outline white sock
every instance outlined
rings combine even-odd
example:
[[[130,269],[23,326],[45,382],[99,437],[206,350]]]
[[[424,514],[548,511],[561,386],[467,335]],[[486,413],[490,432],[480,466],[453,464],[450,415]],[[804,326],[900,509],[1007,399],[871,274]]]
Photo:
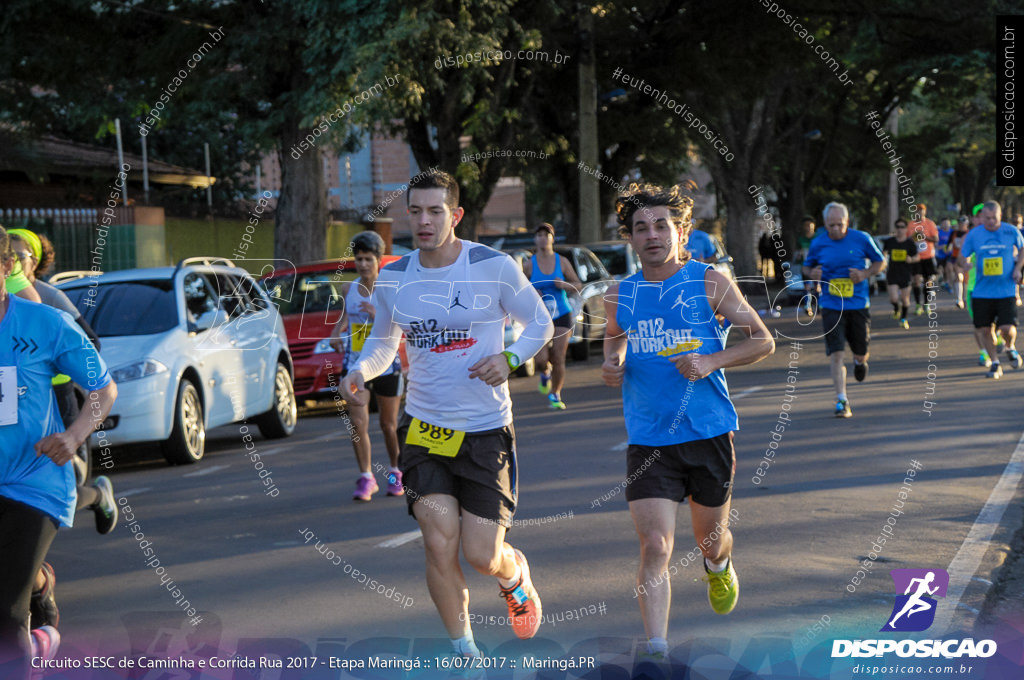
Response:
[[[712,562],[705,558],[705,563],[710,571],[717,573],[722,572],[726,568],[728,564],[729,559],[727,556],[723,561],[716,563]]]
[[[400,469],[392,466],[393,467],[389,467],[389,472],[393,473],[400,472]]]
[[[480,657],[481,653],[477,647],[472,633],[470,632],[465,636],[451,640],[454,651],[460,654],[468,654]]]
[[[361,477],[362,477],[369,479],[373,479],[374,477],[372,473],[373,472],[363,472],[365,473],[361,473]]]
[[[650,638],[647,643],[647,652],[650,654],[660,653],[667,654],[667,640],[664,638]]]
[[[837,400],[840,401],[844,401],[848,398],[847,397],[845,393],[841,393],[837,395]]]
[[[509,588],[513,586],[518,583],[522,575],[522,570],[517,560],[516,563],[516,570],[514,574],[512,579],[508,580],[503,579],[499,577],[499,584],[504,588]]]

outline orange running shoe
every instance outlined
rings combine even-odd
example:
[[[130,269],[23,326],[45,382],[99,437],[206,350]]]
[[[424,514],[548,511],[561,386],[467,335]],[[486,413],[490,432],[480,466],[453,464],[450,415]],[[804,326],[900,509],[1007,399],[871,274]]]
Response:
[[[520,550],[514,549],[515,557],[521,568],[521,578],[516,584],[509,588],[500,588],[500,594],[507,602],[509,610],[509,617],[514,631],[519,639],[529,639],[533,637],[539,628],[542,618],[542,606],[541,601],[532,583],[528,562]]]

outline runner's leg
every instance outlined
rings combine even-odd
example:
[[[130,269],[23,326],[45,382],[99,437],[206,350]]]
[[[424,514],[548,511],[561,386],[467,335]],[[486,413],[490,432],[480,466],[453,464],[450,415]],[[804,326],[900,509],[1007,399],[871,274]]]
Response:
[[[459,561],[460,525],[458,500],[454,497],[441,494],[428,494],[414,503],[413,511],[423,535],[426,563],[426,576],[429,592],[450,638],[455,639],[463,637],[470,633],[468,610],[469,592]]]
[[[667,639],[671,588],[667,571],[673,548],[678,503],[672,500],[656,498],[645,498],[629,502],[630,511],[640,542],[640,564],[637,576],[638,600],[647,637]]]

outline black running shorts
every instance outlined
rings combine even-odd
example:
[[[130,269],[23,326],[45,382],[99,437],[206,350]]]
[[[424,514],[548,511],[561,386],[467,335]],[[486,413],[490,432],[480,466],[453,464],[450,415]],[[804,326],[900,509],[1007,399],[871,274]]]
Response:
[[[706,507],[720,507],[730,500],[735,468],[735,457],[732,431],[713,438],[657,447],[630,445],[627,451],[627,471],[625,495],[627,501],[658,498],[681,502],[689,496],[693,502]]]
[[[553,319],[553,325],[557,328],[572,328],[574,325],[574,316],[571,311],[558,317]]]
[[[442,494],[457,498],[460,508],[483,518],[510,528],[517,503],[517,471],[513,425],[487,431],[467,433],[456,455],[449,457],[429,453],[427,448],[406,443],[406,438],[412,417],[403,413],[398,429],[400,448],[399,467],[402,471],[409,513],[414,516],[413,507],[416,501],[431,494]]]
[[[375,394],[382,397],[397,397],[402,395],[404,382],[402,375],[398,370],[391,374],[377,377],[367,382],[365,386]]]
[[[826,308],[821,309],[825,333],[826,357],[837,351],[843,351],[847,342],[853,354],[862,356],[867,354],[870,337],[870,312],[866,309],[848,309],[840,311]]]
[[[1018,315],[1015,297],[992,299],[986,298],[971,297],[974,328],[988,328],[995,322],[997,327],[1018,325]]]
[[[917,263],[912,263],[914,275],[920,275],[926,280],[935,277],[937,271],[934,258],[926,258],[922,257]]]

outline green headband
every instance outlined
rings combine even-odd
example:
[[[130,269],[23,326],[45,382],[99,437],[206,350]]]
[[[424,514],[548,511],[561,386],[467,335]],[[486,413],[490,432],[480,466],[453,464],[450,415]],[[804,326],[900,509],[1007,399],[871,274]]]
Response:
[[[7,234],[18,236],[23,240],[27,242],[34,255],[37,262],[41,259],[42,251],[42,246],[39,237],[33,232],[26,229],[17,228],[8,230]]]

